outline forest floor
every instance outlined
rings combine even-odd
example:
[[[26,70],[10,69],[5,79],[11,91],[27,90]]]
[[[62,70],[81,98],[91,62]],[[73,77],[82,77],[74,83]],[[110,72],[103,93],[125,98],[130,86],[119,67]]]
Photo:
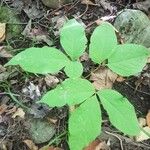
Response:
[[[68,110],[67,106],[60,108],[50,108],[47,106],[36,103],[40,98],[43,93],[52,88],[52,81],[55,87],[58,81],[62,81],[65,77],[63,72],[58,73],[53,80],[51,77],[48,82],[48,76],[39,76],[22,71],[19,67],[5,69],[3,66],[12,56],[25,49],[32,46],[41,47],[46,45],[53,46],[60,48],[59,37],[59,29],[65,21],[66,18],[78,18],[79,21],[84,23],[86,27],[87,36],[90,37],[90,33],[95,28],[97,20],[103,17],[110,17],[108,21],[113,24],[114,20],[110,16],[116,16],[118,12],[126,8],[145,10],[141,7],[135,7],[137,2],[141,0],[109,0],[99,3],[91,0],[92,4],[85,1],[78,0],[72,3],[66,4],[58,8],[49,8],[43,5],[41,1],[27,0],[22,1],[18,0],[0,0],[1,7],[5,6],[7,8],[15,10],[21,22],[18,24],[24,31],[16,37],[14,36],[0,43],[0,150],[37,150],[45,146],[49,143],[52,145],[44,150],[69,150],[67,142],[67,135],[65,134],[67,130]],[[147,115],[150,109],[150,65],[147,65],[139,75],[128,78],[121,82],[115,82],[112,87],[128,98],[135,108],[138,118],[146,118]],[[103,134],[98,137],[98,140],[106,144],[103,148],[104,150],[108,149],[117,150],[150,150],[150,140],[146,140],[141,142],[137,142],[132,138],[124,135],[112,126],[108,120],[108,117],[104,110],[103,125]],[[55,125],[55,135],[47,142],[35,144],[30,134],[29,130],[30,122],[34,121],[37,119],[42,121],[47,120]],[[85,74],[87,74],[91,65],[90,63],[85,61],[86,70]],[[31,111],[25,112],[24,105],[31,109]],[[149,16],[150,16],[150,12],[144,12]],[[96,150],[94,147],[88,150]]]

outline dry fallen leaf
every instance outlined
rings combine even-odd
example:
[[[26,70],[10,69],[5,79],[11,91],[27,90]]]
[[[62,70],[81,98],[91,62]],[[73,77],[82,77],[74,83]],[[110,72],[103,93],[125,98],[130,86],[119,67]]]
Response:
[[[106,0],[95,0],[96,4],[101,5],[104,9],[105,10],[109,10],[112,15],[114,9],[116,9],[112,6],[111,6],[110,2]]]
[[[103,142],[97,139],[96,140],[92,142],[85,148],[83,149],[86,150],[110,150],[109,146],[107,145],[105,141],[103,141]]]
[[[23,142],[28,146],[30,150],[38,150],[38,147],[32,142],[34,141],[28,140],[24,140]]]
[[[150,139],[150,137],[142,131],[141,131],[138,136],[135,137],[135,140],[138,142],[142,142],[142,141]],[[147,126],[142,129],[145,130],[145,132],[148,132],[146,133],[150,134],[150,128]]]
[[[39,149],[40,150],[63,150],[61,148],[50,146],[45,146]]]
[[[0,23],[0,43],[4,41],[2,40],[4,40],[6,36],[5,37],[6,25],[5,23]]]
[[[84,52],[82,56],[79,58],[81,62],[84,61],[88,61],[89,60],[89,56],[88,53]]]
[[[7,49],[7,47],[1,46],[0,47],[0,57],[5,58],[11,58],[12,57],[12,53],[11,55],[10,53]]]
[[[146,116],[146,122],[149,128],[150,128],[150,110]]]
[[[54,87],[58,84],[56,83],[59,83],[59,81],[57,77],[50,75],[46,75],[45,80],[47,86],[50,87]]]
[[[92,5],[97,5],[92,2],[93,1],[87,0],[81,0],[81,4]]]
[[[149,10],[150,6],[150,1],[149,0],[145,0],[141,2],[134,3],[133,6],[134,9],[138,9],[143,11],[147,13],[148,14],[150,14],[150,8]]]
[[[5,112],[6,112],[7,109],[7,105],[3,104],[1,105],[0,106],[0,115],[1,115]]]
[[[12,118],[15,118],[19,116],[19,117],[24,118],[25,114],[25,113],[22,108],[18,108],[16,112],[13,114]]]
[[[97,71],[96,70],[93,74],[92,72],[91,75],[90,80],[93,81],[93,84],[95,88],[96,89],[98,90],[107,88],[111,89],[113,85],[113,84],[117,78],[118,76],[117,74],[113,72],[109,69],[104,67],[99,68]]]

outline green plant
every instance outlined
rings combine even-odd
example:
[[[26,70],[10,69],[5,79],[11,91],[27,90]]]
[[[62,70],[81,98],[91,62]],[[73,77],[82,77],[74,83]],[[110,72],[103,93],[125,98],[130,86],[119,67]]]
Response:
[[[110,122],[117,128],[124,133],[130,135],[134,135],[138,134],[140,130],[134,109],[130,102],[119,93],[117,91],[109,89],[105,89],[98,91],[96,91],[91,83],[83,77],[81,78],[83,71],[83,66],[78,60],[83,53],[86,47],[87,41],[84,30],[84,27],[80,24],[74,19],[71,19],[65,24],[61,30],[60,35],[60,41],[62,46],[66,52],[67,56],[55,48],[50,47],[36,48],[35,47],[29,48],[12,58],[6,65],[20,65],[24,70],[29,72],[42,74],[53,73],[59,72],[60,69],[64,68],[65,74],[69,77],[55,88],[46,93],[42,98],[40,102],[48,104],[51,107],[60,107],[66,105],[72,106],[78,104],[78,107],[74,111],[70,111],[69,124],[69,145],[71,150],[80,150],[99,135],[101,130],[101,124],[102,122],[100,105],[99,104],[99,98],[101,103],[107,112],[109,116]],[[118,74],[124,76],[128,76],[136,74],[140,72],[146,63],[149,52],[145,47],[138,45],[132,44],[128,44],[118,45],[114,28],[110,23],[104,22],[95,29],[91,37],[89,48],[89,56],[95,63],[100,64],[106,62],[105,60],[109,61],[105,65]]]

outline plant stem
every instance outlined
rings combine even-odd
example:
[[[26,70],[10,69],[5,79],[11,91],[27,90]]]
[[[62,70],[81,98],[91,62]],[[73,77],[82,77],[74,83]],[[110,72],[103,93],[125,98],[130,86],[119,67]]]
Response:
[[[64,132],[63,133],[59,135],[48,143],[48,145],[51,145],[60,138],[64,136],[67,132],[66,131]]]
[[[31,109],[30,108],[26,106],[15,98],[13,93],[11,92],[9,88],[8,89],[8,93],[14,102],[18,104],[18,105],[27,110]]]

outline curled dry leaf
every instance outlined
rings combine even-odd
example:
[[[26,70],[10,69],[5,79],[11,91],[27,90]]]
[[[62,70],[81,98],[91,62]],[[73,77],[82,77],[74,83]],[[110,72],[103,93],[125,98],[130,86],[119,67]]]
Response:
[[[34,141],[28,140],[24,140],[23,142],[28,146],[30,150],[38,150],[38,147],[32,142]]]
[[[98,70],[93,73],[91,73],[91,75],[90,80],[93,81],[93,84],[95,88],[96,89],[98,90],[107,88],[111,89],[113,85],[113,84],[117,78],[118,76],[117,74],[113,72],[109,69],[104,67],[100,67]]]
[[[146,122],[149,128],[150,128],[150,110],[146,116]]]
[[[106,143],[105,141],[101,141],[97,139],[96,140],[92,142],[85,148],[83,149],[86,150],[110,150],[110,148]]]
[[[56,83],[59,83],[59,81],[57,77],[50,75],[46,75],[45,80],[47,86],[50,87],[54,87],[58,84]]]
[[[5,37],[6,25],[5,23],[0,23],[0,43],[4,41],[2,40],[4,40],[6,36]]]
[[[18,108],[16,112],[13,114],[12,118],[15,118],[19,116],[19,117],[24,118],[25,114],[25,113],[22,108]]]
[[[86,61],[90,60],[89,59],[89,57],[88,53],[84,52],[82,56],[79,58],[81,62]]]

